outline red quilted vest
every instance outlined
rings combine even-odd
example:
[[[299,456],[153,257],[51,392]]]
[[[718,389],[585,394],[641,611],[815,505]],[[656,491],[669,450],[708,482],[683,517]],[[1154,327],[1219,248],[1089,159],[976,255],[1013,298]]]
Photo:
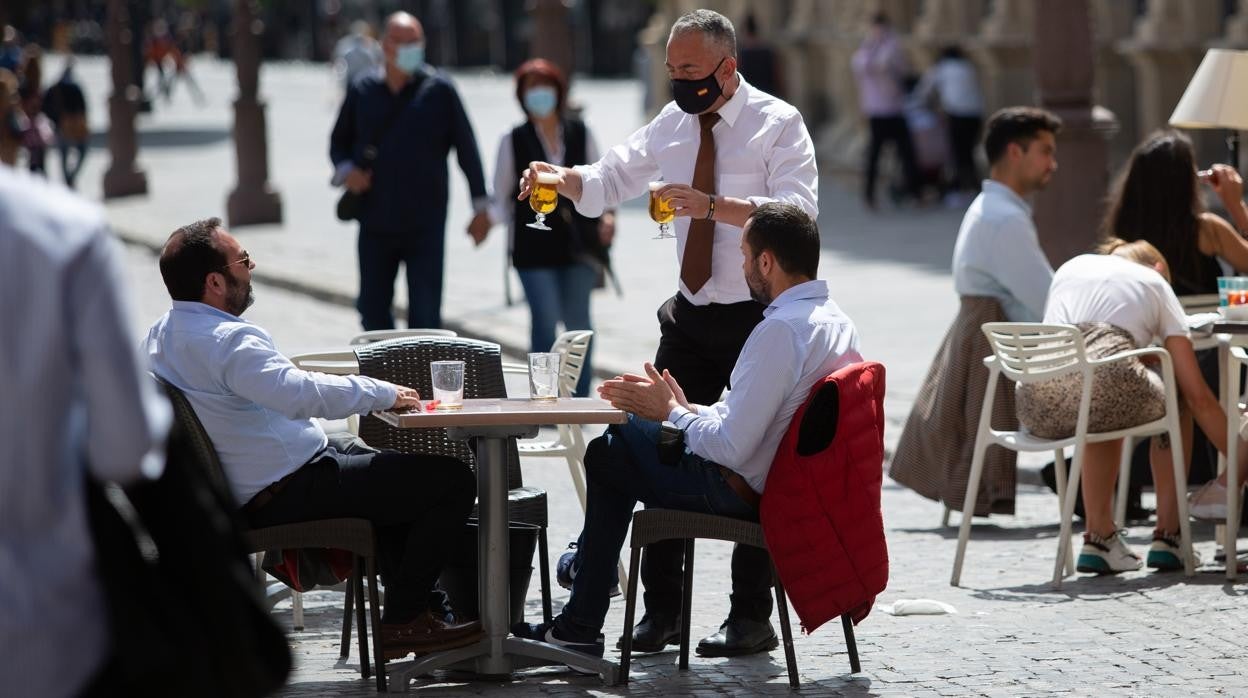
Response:
[[[876,596],[887,586],[888,557],[881,512],[885,370],[879,362],[863,362],[842,368],[814,386],[806,402],[796,413],[778,449],[767,479],[759,513],[765,537],[781,580],[804,629],[810,633],[824,623],[849,612],[856,624],[867,616]]]

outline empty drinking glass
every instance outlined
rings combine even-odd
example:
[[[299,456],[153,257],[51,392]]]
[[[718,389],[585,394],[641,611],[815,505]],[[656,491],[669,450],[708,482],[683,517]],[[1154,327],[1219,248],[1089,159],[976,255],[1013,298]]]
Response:
[[[532,400],[549,401],[557,400],[558,395],[558,379],[561,363],[561,354],[555,352],[529,353],[529,372],[530,396]]]
[[[464,362],[457,360],[431,361],[431,378],[436,409],[448,410],[461,409],[463,405],[464,367]]]

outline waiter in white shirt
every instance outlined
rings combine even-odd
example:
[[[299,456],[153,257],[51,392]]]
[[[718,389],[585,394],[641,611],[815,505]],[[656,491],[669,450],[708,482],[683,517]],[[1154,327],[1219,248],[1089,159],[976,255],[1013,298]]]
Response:
[[[531,163],[520,183],[519,199],[526,199],[539,171],[559,175],[558,193],[574,201],[580,214],[593,217],[630,199],[649,194],[650,181],[666,181],[657,195],[670,200],[676,211],[676,253],[680,265],[679,292],[658,309],[661,337],[654,365],[678,378],[691,402],[711,405],[719,399],[746,338],[761,319],[764,306],[752,300],[742,271],[741,232],[746,221],[757,206],[774,200],[794,204],[813,218],[817,215],[817,172],[813,142],[796,108],[747,84],[737,72],[735,29],[726,17],[710,10],[696,10],[679,18],[672,27],[667,47],[667,64],[674,101],[667,104],[656,118],[592,165],[565,168],[542,162]],[[704,656],[728,656],[768,651],[778,644],[771,624],[770,561],[765,551],[740,545],[734,550],[732,608],[720,631],[698,643],[697,652]],[[679,540],[649,545],[642,562],[646,615],[634,630],[633,651],[657,651],[679,640],[681,549]],[[560,564],[578,568],[574,558]]]

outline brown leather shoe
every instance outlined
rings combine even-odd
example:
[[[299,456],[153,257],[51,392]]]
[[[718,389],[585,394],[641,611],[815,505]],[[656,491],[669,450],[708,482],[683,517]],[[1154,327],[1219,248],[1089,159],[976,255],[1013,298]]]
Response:
[[[479,621],[456,624],[452,624],[434,616],[426,611],[415,619],[405,624],[383,624],[381,629],[383,650],[386,660],[402,658],[411,653],[422,654],[456,648],[472,644],[483,637],[483,630]]]

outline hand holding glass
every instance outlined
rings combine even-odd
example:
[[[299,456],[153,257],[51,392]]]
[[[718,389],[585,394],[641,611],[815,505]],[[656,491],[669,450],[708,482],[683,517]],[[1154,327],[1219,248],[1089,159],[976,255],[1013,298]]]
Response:
[[[527,227],[548,231],[552,229],[544,224],[545,216],[555,210],[558,200],[557,186],[559,182],[559,177],[556,173],[538,172],[535,177],[534,187],[529,196],[529,206],[536,214],[536,221],[527,225]]]
[[[649,214],[653,221],[659,224],[659,233],[654,239],[668,239],[676,237],[669,232],[668,225],[674,220],[675,210],[669,199],[659,197],[658,192],[666,183],[662,181],[649,182],[650,197],[649,206]]]
[[[433,361],[430,365],[435,409],[444,410],[450,410],[461,409],[463,405],[464,367],[464,361]]]
[[[531,399],[542,401],[552,401],[558,398],[558,381],[561,362],[561,354],[556,352],[529,353],[529,372],[530,394]]]

